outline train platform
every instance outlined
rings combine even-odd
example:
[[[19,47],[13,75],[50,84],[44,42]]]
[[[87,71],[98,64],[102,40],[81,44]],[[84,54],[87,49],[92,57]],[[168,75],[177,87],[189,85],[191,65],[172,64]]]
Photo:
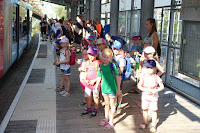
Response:
[[[82,101],[82,95],[79,82],[79,71],[78,73],[79,62],[81,58],[81,53],[77,54],[77,64],[71,67],[71,74],[70,78],[71,82],[71,95],[68,97],[63,97],[56,92],[55,90],[58,85],[61,78],[59,68],[53,65],[54,58],[55,58],[51,43],[47,41],[39,41],[39,48],[37,56],[35,58],[30,75],[27,78],[27,82],[24,82],[24,86],[21,95],[20,95],[13,112],[9,112],[11,117],[7,119],[8,122],[5,126],[5,133],[100,133],[104,132],[115,133],[119,133],[123,132],[128,133],[144,133],[149,132],[149,128],[141,130],[137,127],[143,122],[140,107],[140,94],[132,94],[127,91],[136,86],[133,80],[124,83],[124,95],[122,103],[122,108],[121,112],[116,113],[114,120],[115,126],[113,130],[105,131],[103,127],[98,126],[100,120],[104,118],[104,103],[99,105],[99,115],[95,118],[89,118],[89,116],[81,117],[81,112],[84,112],[85,107],[79,105]],[[165,90],[159,93],[158,115],[157,133],[195,133],[200,131],[200,106],[183,97],[167,88]]]

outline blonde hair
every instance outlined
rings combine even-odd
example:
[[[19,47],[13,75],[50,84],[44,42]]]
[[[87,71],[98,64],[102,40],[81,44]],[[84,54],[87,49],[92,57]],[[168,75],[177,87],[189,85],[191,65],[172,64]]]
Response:
[[[102,54],[106,54],[107,53],[112,56],[113,54],[112,50],[108,48],[104,48],[106,49],[103,49]]]

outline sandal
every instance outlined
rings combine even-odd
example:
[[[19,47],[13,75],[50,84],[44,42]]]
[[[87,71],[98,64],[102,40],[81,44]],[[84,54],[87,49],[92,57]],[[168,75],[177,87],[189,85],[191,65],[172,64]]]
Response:
[[[139,128],[141,129],[145,129],[147,126],[148,125],[144,123],[140,125]]]
[[[58,92],[59,91],[63,91],[63,88],[57,87],[55,91]]]
[[[99,126],[104,126],[108,124],[108,120],[106,119],[102,119],[99,124]]]
[[[150,130],[150,133],[156,133],[157,130],[156,129],[153,125]]]
[[[109,122],[104,128],[104,130],[109,130],[114,128],[114,125],[111,125]]]

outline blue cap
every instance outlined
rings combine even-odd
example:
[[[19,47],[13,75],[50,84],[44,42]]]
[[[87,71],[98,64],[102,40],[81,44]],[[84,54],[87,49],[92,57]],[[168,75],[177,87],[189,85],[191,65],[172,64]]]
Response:
[[[119,49],[123,46],[122,45],[119,41],[115,40],[113,43],[113,46],[111,47],[118,49]]]
[[[148,60],[146,64],[144,65],[147,67],[155,68],[156,67],[156,63],[155,60]]]
[[[95,40],[95,36],[91,35],[88,37],[88,40],[93,40],[91,41]]]

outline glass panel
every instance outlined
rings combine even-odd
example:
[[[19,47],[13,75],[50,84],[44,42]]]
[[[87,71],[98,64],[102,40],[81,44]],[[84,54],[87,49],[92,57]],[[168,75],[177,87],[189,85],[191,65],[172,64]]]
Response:
[[[124,11],[131,10],[131,4],[132,0],[120,0],[119,3],[119,11]]]
[[[118,34],[124,36],[125,36],[126,20],[126,12],[119,12],[119,16],[118,27]]]
[[[141,0],[134,0],[134,9],[141,9]]]
[[[131,22],[131,11],[128,11],[127,14],[127,28],[126,26],[127,31],[126,36],[129,37],[130,37],[130,31],[131,27],[130,29],[131,24],[130,26]]]
[[[178,47],[180,47],[181,42],[181,38],[182,26],[182,21],[180,19],[180,13],[177,9],[177,11],[175,11],[174,16],[174,28],[173,37],[173,41],[175,44],[174,45]]]
[[[110,3],[106,3],[108,4],[101,5],[101,13],[106,13],[110,12]]]
[[[132,11],[132,16],[131,20],[132,18],[131,23],[131,33],[130,37],[134,36],[135,35],[139,35],[140,21],[140,10],[134,10],[136,11]]]
[[[170,6],[171,4],[171,0],[155,0],[154,5],[154,7],[159,7],[166,6]]]

